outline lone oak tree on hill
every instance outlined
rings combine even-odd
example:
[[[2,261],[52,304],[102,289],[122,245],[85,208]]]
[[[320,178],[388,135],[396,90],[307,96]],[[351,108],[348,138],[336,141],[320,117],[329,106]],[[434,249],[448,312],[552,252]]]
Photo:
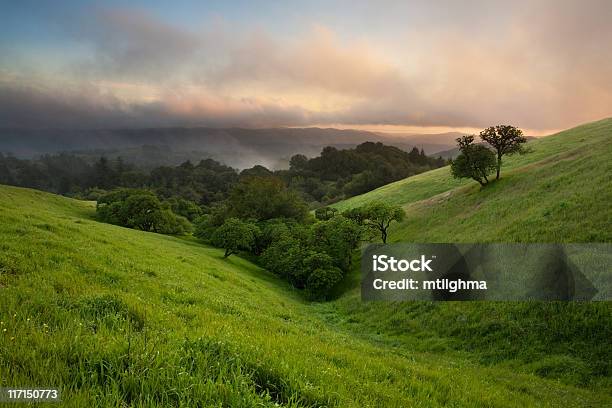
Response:
[[[491,146],[496,152],[497,159],[496,170],[496,181],[500,176],[500,172],[502,161],[502,156],[517,153],[522,151],[522,145],[527,141],[521,130],[510,125],[498,125],[496,126],[489,127],[480,132],[480,138]]]
[[[496,166],[494,153],[489,149],[483,145],[479,144],[474,144],[474,135],[466,135],[456,139],[459,148],[461,152],[458,157],[451,161],[451,173],[456,178],[471,178],[483,186],[489,182],[488,175],[494,170]]]

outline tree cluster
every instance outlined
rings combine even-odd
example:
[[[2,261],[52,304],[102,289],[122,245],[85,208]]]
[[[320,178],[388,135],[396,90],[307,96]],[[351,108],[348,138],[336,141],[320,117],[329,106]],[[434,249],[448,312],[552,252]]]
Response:
[[[372,237],[377,232],[385,243],[390,222],[402,220],[404,215],[402,208],[376,202],[341,214],[336,210],[328,207],[317,209],[315,218],[310,215],[303,199],[292,191],[279,178],[251,175],[242,179],[230,193],[228,199],[208,213],[196,220],[194,235],[206,242],[224,249],[224,257],[241,252],[246,253],[265,268],[291,283],[296,288],[303,289],[310,299],[323,300],[329,297],[332,290],[350,270],[354,252],[361,242]]]
[[[260,165],[239,172],[212,159],[205,159],[196,164],[187,161],[177,166],[160,166],[145,170],[125,161],[120,157],[112,160],[102,157],[95,159],[92,153],[45,155],[30,161],[0,154],[0,183],[33,188],[84,199],[96,200],[100,195],[117,188],[138,188],[151,190],[162,200],[174,197],[190,201],[203,208],[225,200],[234,187],[242,178],[276,176],[294,191],[300,194],[311,208],[320,207],[351,196],[364,193],[388,183],[425,171],[445,165],[443,158],[434,159],[425,155],[424,151],[414,148],[409,152],[380,143],[366,142],[352,149],[324,148],[320,156],[309,159],[301,154],[291,157],[289,169],[272,171]]]
[[[314,299],[327,299],[332,290],[351,268],[353,253],[360,243],[377,235],[386,243],[388,226],[395,221],[401,221],[404,214],[401,209],[382,203],[373,203],[341,213],[330,207],[317,208],[314,218],[310,213],[308,202],[314,199],[332,200],[354,192],[362,192],[437,164],[416,149],[409,153],[377,143],[365,143],[354,149],[342,150],[327,147],[319,158],[310,159],[300,156],[293,156],[290,170],[273,172],[260,165],[240,173],[209,158],[195,165],[189,162],[174,167],[162,166],[145,173],[119,159],[110,161],[102,157],[91,164],[75,154],[47,155],[35,160],[23,160],[0,155],[0,183],[31,187],[80,197],[97,201],[97,215],[102,221],[139,230],[168,234],[187,234],[195,227],[195,235],[210,244],[224,249],[225,258],[237,253],[245,253],[267,269],[282,277]],[[351,190],[366,179],[371,181],[367,188]],[[318,188],[326,191],[322,195],[314,192]]]
[[[503,156],[526,152],[522,146],[528,140],[523,136],[523,132],[519,129],[509,125],[499,125],[486,128],[480,132],[480,137],[483,143],[477,144],[474,141],[474,135],[467,135],[457,139],[457,143],[460,153],[458,157],[451,162],[451,174],[456,178],[470,178],[476,181],[483,186],[489,183],[489,175],[495,171],[497,181],[500,177]]]
[[[175,197],[194,202],[200,207],[225,199],[228,192],[238,180],[238,173],[233,169],[208,158],[195,165],[189,162],[173,167],[162,166],[155,168],[149,172],[145,172],[119,158],[111,161],[103,156],[91,163],[75,154],[62,153],[55,155],[44,155],[37,159],[26,160],[0,154],[0,183],[33,188],[74,197],[95,200],[105,192],[118,188],[138,188],[152,190],[162,199]]]
[[[446,165],[445,159],[427,157],[422,149],[413,148],[409,153],[392,146],[387,146],[381,143],[365,142],[352,149],[345,149],[341,150],[334,147],[325,147],[320,156],[309,159],[302,155],[294,155],[290,161],[290,169],[276,172],[278,176],[282,178],[292,187],[302,192],[308,202],[326,205],[348,197],[364,193],[389,183],[403,178]]]

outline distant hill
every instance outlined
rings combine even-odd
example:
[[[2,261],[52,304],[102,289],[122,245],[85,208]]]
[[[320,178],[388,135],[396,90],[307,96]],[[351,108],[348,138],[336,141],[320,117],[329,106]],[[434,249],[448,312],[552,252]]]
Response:
[[[453,148],[456,144],[456,139],[464,133],[456,132],[449,132],[434,134],[399,133],[387,133],[377,132],[378,135],[386,138],[388,144],[391,144],[405,150],[409,150],[413,147],[422,148],[426,154],[432,157],[438,157],[437,152],[444,151]]]
[[[214,158],[214,155],[204,151],[190,150],[175,150],[168,146],[164,145],[142,145],[142,146],[118,148],[75,150],[70,153],[84,159],[88,163],[94,163],[103,156],[110,160],[121,158],[125,163],[129,163],[134,165],[141,170],[148,171],[161,166],[175,166],[190,160],[193,163],[197,163],[204,159]]]
[[[401,136],[363,131],[313,128],[288,128],[254,129],[232,128],[225,129],[205,128],[153,128],[149,129],[82,130],[46,130],[0,129],[0,152],[11,153],[19,157],[30,157],[45,153],[53,153],[63,151],[79,151],[84,155],[99,155],[131,157],[137,161],[142,154],[153,153],[145,162],[147,166],[179,164],[186,159],[197,161],[202,158],[210,157],[236,168],[247,168],[257,164],[264,165],[269,168],[287,168],[289,159],[293,154],[303,154],[309,157],[317,156],[325,146],[333,146],[339,148],[351,148],[366,141],[379,141],[409,151],[415,146],[424,149],[427,154],[452,147],[442,142],[425,142],[430,139],[436,141],[436,135],[413,135]],[[162,151],[157,163],[148,159],[156,156],[155,148]]]
[[[435,146],[454,145],[457,138],[464,134],[460,132],[449,132],[429,134],[411,133],[387,132],[375,132],[379,135],[415,144],[415,145],[424,144],[428,144]]]

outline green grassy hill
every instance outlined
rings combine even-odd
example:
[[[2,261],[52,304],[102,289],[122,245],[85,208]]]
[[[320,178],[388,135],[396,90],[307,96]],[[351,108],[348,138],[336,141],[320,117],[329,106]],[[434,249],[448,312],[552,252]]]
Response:
[[[65,406],[255,406],[428,407],[603,406],[611,404],[609,379],[612,314],[610,304],[442,303],[361,303],[354,288],[334,302],[313,305],[271,274],[236,256],[223,260],[221,250],[209,248],[194,241],[137,231],[95,222],[93,204],[26,189],[0,186],[0,386],[61,386]],[[610,183],[599,174],[611,165],[604,161],[587,165],[586,157],[609,158],[611,121],[602,121],[533,143],[534,153],[509,160],[502,182],[482,193],[469,183],[456,183],[442,169],[408,179],[353,199],[346,206],[381,195],[407,205],[408,220],[393,231],[393,240],[459,240],[461,227],[472,234],[462,240],[588,240],[591,233],[600,241],[609,241],[609,208],[603,200],[610,195]],[[513,188],[517,202],[532,197],[532,201],[503,210],[521,224],[520,209],[533,217],[539,214],[560,224],[553,230],[532,219],[533,232],[514,229],[511,221],[492,221],[499,207],[483,200],[482,194],[505,205],[502,190]],[[565,210],[592,209],[588,216],[575,216],[574,229],[561,226]],[[485,226],[500,228],[504,238],[477,229],[475,219]],[[412,230],[416,221],[432,227],[422,237]],[[600,182],[597,197],[585,203],[583,195]],[[445,211],[458,230],[445,226],[437,211]],[[552,197],[563,197],[567,204],[560,207],[547,197],[549,189]],[[460,205],[478,203],[461,216]],[[528,173],[545,175],[549,180],[530,177]],[[415,220],[416,214],[428,217],[429,221]],[[515,184],[519,176],[529,185]],[[576,172],[575,165],[589,173]]]
[[[407,214],[406,221],[391,227],[390,242],[612,242],[612,118],[588,124],[528,143],[531,153],[506,159],[500,180],[482,189],[476,182],[452,180],[448,167],[411,177],[339,203],[335,207],[344,210],[376,199],[404,206]],[[584,303],[504,302],[436,303],[416,302],[363,304],[359,297],[359,272],[357,268],[342,287],[345,292],[331,307],[341,327],[389,343],[431,352],[465,352],[484,365],[501,365],[574,384],[597,384],[610,390],[612,335],[612,304],[608,302]]]
[[[528,143],[531,153],[505,158],[501,179],[482,189],[477,183],[470,180],[457,180],[452,178],[448,166],[402,180],[336,204],[336,208],[342,210],[361,205],[372,200],[380,200],[404,206],[407,213],[406,221],[391,231],[390,241],[427,242],[612,242],[612,140],[612,118],[588,124]]]
[[[306,304],[294,291],[264,271],[239,258],[222,259],[222,252],[185,240],[98,223],[93,220],[93,205],[36,191],[1,186],[0,193],[0,384],[62,386],[65,406],[163,405],[168,406],[351,406],[444,406],[453,401],[456,406],[534,406],[546,401],[551,407],[571,401],[573,405],[599,405],[607,398],[596,390],[566,385],[502,367],[483,367],[467,356],[415,350],[355,336],[331,323],[328,305]]]
[[[483,187],[471,180],[451,178],[449,166],[410,177],[332,205],[341,211],[373,201],[381,201],[402,206],[408,215],[403,223],[391,225],[389,242],[455,242],[459,243],[508,242],[576,243],[585,242],[612,242],[612,118],[584,125],[527,143],[528,154],[505,157],[501,179]]]

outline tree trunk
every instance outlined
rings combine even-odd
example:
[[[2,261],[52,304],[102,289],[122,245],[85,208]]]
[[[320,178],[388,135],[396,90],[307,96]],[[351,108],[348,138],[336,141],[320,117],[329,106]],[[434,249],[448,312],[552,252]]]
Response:
[[[224,258],[225,258],[229,257],[232,253],[230,249],[226,249],[225,251]]]
[[[502,155],[498,154],[497,163],[496,176],[496,180],[498,180],[500,176],[500,171],[502,160],[501,156]]]
[[[382,237],[383,244],[386,244],[387,237],[387,233],[385,229],[381,229]]]

